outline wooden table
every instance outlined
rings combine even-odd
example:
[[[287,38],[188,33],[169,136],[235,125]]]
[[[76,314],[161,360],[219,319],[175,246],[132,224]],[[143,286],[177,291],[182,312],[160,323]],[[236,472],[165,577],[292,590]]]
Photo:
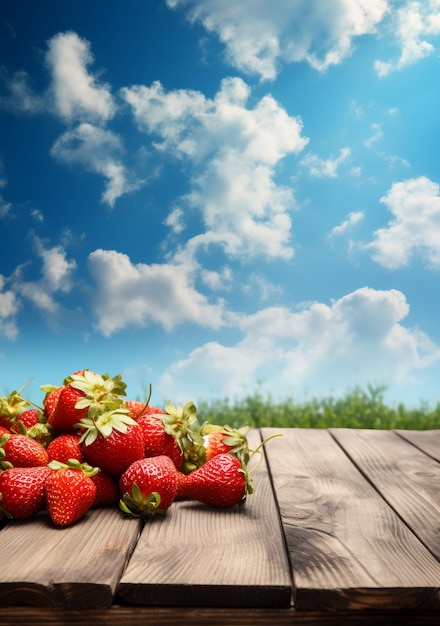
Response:
[[[244,506],[220,511],[189,501],[175,502],[165,517],[143,524],[137,520],[124,517],[117,507],[93,509],[82,521],[67,529],[54,528],[45,513],[33,520],[9,523],[0,533],[0,624],[44,626],[69,624],[118,625],[126,623],[190,626],[231,624],[244,626],[306,624],[440,624],[440,431],[390,431],[343,429],[263,429],[249,434],[254,448],[262,438],[283,433],[266,444],[264,461],[253,474],[254,492]]]

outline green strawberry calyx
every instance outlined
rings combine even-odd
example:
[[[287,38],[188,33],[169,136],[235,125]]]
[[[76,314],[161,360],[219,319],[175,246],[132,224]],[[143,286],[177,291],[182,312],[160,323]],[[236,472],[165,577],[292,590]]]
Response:
[[[92,477],[99,473],[100,471],[99,467],[93,467],[87,463],[82,463],[78,460],[72,458],[68,460],[68,463],[63,463],[57,460],[53,460],[48,463],[48,467],[54,470],[67,469],[67,468],[84,472],[87,476]]]
[[[227,425],[218,425],[204,422],[200,429],[200,433],[204,438],[204,443],[207,443],[210,434],[221,432],[224,436],[222,439],[223,443],[229,447],[230,447],[229,453],[237,457],[243,464],[247,464],[250,458],[250,451],[246,435],[249,428],[248,426],[241,427],[237,429]]]
[[[4,395],[0,396],[0,415],[6,417],[12,425],[18,420],[21,413],[25,411],[32,403],[21,396],[21,392],[27,387],[32,380],[32,378],[24,384],[18,391],[13,391],[7,396]]]
[[[180,404],[176,406],[172,402],[168,401],[165,406],[165,414],[156,414],[162,421],[166,433],[174,436],[181,449],[185,459],[183,469],[184,473],[188,473],[198,467],[201,463],[204,452],[203,444],[204,440],[200,433],[200,425],[197,415],[197,410],[193,402],[189,401],[183,406]]]
[[[14,466],[9,461],[5,461],[4,459],[6,455],[6,451],[5,451],[4,447],[9,439],[12,435],[13,434],[6,433],[0,437],[0,473],[5,470],[8,469],[12,468]]]
[[[133,483],[131,490],[133,494],[125,493],[120,500],[119,505],[121,510],[128,515],[141,518],[146,519],[159,515],[165,515],[167,511],[166,509],[160,509],[161,495],[155,491],[145,496],[143,496],[141,491],[137,484]]]
[[[69,377],[69,385],[74,388],[83,392],[84,396],[79,398],[75,405],[76,409],[88,408],[88,416],[100,415],[104,410],[113,410],[123,406],[123,399],[119,396],[126,396],[125,391],[126,385],[122,380],[120,375],[110,378],[107,374],[101,375],[85,369],[81,374],[74,374]]]
[[[80,420],[75,426],[76,427],[84,430],[81,435],[80,439],[80,443],[84,442],[86,446],[91,444],[97,439],[99,435],[106,439],[110,436],[114,429],[122,433],[126,433],[129,426],[137,425],[136,420],[130,417],[128,409],[122,408],[117,408],[112,410],[104,411],[99,414],[91,414],[90,411],[88,416]]]

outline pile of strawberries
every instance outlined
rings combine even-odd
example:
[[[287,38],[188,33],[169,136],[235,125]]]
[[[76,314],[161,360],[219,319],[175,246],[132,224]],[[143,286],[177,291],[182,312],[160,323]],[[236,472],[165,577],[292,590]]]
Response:
[[[112,378],[107,374],[101,375],[86,369],[67,376],[59,386],[47,385],[40,388],[45,393],[41,408],[21,397],[21,391],[0,397],[0,522],[31,518],[46,509],[54,525],[65,527],[78,521],[95,505],[118,505],[125,514],[147,519],[158,514],[164,514],[176,499],[190,498],[214,507],[226,508],[245,501],[247,495],[253,491],[246,467],[253,453],[248,446],[246,430],[199,422],[195,405],[190,401],[184,406],[167,403],[164,410],[139,401],[126,399],[126,385],[119,375]]]

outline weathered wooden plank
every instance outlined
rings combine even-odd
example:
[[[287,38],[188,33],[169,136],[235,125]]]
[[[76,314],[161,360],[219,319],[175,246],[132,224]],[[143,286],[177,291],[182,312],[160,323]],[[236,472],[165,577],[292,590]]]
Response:
[[[301,609],[392,609],[439,608],[438,585],[440,578],[440,565],[362,475],[327,430],[287,429],[282,431],[284,436],[273,440],[266,450],[269,465],[277,496],[293,571],[295,606]],[[264,438],[274,433],[274,429],[263,429]]]
[[[383,497],[434,555],[440,561],[440,463],[428,456],[392,431],[375,430],[338,429],[330,431],[340,444]],[[437,579],[438,586],[440,586],[440,573]]]
[[[416,446],[428,455],[440,462],[440,429],[436,430],[396,430],[397,434]]]
[[[140,607],[114,606],[109,609],[97,610],[47,609],[26,607],[19,609],[14,608],[0,609],[0,625],[5,626],[22,626],[27,623],[36,626],[83,626],[88,623],[97,626],[121,626],[121,624],[141,624],[147,626],[306,626],[339,626],[343,625],[358,626],[430,626],[438,626],[439,620],[438,612],[424,611],[345,611],[341,612],[329,611],[299,611],[292,608],[287,609],[277,608],[248,608]]]
[[[255,493],[249,496],[244,506],[223,510],[215,509],[196,502],[186,501],[175,502],[164,519],[154,519],[146,525],[119,586],[120,597],[126,602],[137,605],[286,607],[291,605],[292,583],[278,513],[264,460],[253,476]],[[249,434],[250,445],[255,448],[261,439],[255,430]]]
[[[11,522],[1,532],[0,607],[15,605],[34,606],[64,606],[78,609],[107,607],[111,606],[119,580],[139,534],[140,526],[138,520],[125,518],[117,508],[97,508],[90,511],[87,516],[71,527],[63,528],[54,527],[46,513],[32,520]]]

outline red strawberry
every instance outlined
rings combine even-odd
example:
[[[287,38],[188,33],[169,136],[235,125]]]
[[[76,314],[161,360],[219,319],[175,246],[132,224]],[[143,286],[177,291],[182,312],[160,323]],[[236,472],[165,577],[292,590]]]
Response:
[[[228,453],[222,453],[215,456],[200,467],[189,474],[184,478],[179,478],[179,489],[178,496],[193,499],[214,507],[227,508],[244,501],[247,494],[253,491],[243,466],[238,458]]]
[[[46,423],[47,419],[43,412],[39,409],[35,408],[31,408],[24,411],[19,417],[15,424],[11,426],[11,431],[19,434],[26,435],[37,441],[46,448],[52,437],[52,427]]]
[[[119,488],[123,497],[120,501],[120,507],[122,511],[133,516],[146,518],[155,516],[157,514],[165,514],[176,497],[177,489],[177,470],[169,457],[163,455],[155,457],[139,459],[132,464],[119,479]]]
[[[94,504],[97,489],[91,477],[98,472],[98,468],[92,468],[79,463],[75,466],[69,466],[53,461],[49,467],[53,468],[46,481],[45,488],[47,509],[53,523],[58,526],[68,526],[82,518]]]
[[[147,402],[144,402],[136,400],[126,400],[124,404],[126,409],[128,409],[130,417],[136,420],[141,414],[153,407],[149,407]],[[158,411],[161,409],[154,409],[155,411],[158,410]]]
[[[78,434],[61,434],[50,442],[47,448],[47,452],[49,457],[49,461],[55,460],[64,463],[68,463],[69,459],[76,459],[82,464],[85,460],[84,456],[80,447],[80,438]]]
[[[11,431],[17,433],[19,432],[19,424],[21,423],[26,429],[30,428],[39,423],[40,417],[40,413],[38,409],[34,408],[30,408],[23,411],[17,420],[11,427]]]
[[[237,456],[245,465],[249,460],[250,453],[246,437],[247,427],[239,429],[233,429],[227,425],[223,426],[208,424],[204,424],[201,428],[201,433],[204,438],[205,456],[205,462],[209,460],[218,454],[223,453],[231,453]]]
[[[200,425],[197,418],[197,411],[193,402],[189,401],[184,406],[180,405],[176,406],[170,402],[166,403],[165,411],[156,411],[157,416],[161,419],[165,433],[173,437],[177,442],[180,449],[183,453],[184,458],[183,463],[183,471],[186,473],[193,470],[201,464],[204,456],[203,438],[200,434]],[[172,452],[167,448],[167,453],[173,456],[177,467],[182,468],[181,459],[175,457],[177,450]],[[144,417],[142,414],[138,421],[143,421]],[[176,444],[171,444],[174,448]]]
[[[12,466],[17,467],[32,467],[44,465],[48,464],[48,454],[44,447],[38,442],[27,436],[19,434],[4,434],[0,440],[0,469],[3,465],[4,470]]]
[[[77,423],[88,416],[94,416],[122,406],[123,400],[118,396],[125,395],[125,385],[119,375],[111,378],[106,374],[102,376],[88,370],[82,370],[78,373],[73,374],[66,379],[53,412],[48,416],[48,421],[56,430],[64,432],[73,432]]]
[[[99,505],[116,504],[120,498],[120,494],[118,485],[114,478],[101,471],[91,477],[97,489],[94,505]]]
[[[52,414],[58,402],[60,394],[64,387],[62,386],[57,386],[47,385],[40,388],[46,392],[43,402],[44,411],[46,418],[49,418]]]
[[[52,471],[48,466],[41,466],[39,467],[24,467],[7,469],[0,474],[0,520],[9,518],[24,519],[31,517],[44,508],[45,502],[45,482]]]
[[[84,417],[88,415],[88,406],[77,410],[76,404],[80,398],[85,398],[86,393],[67,384],[61,391],[59,395],[58,401],[53,411],[48,418],[48,423],[55,429],[61,432],[75,432],[74,426]]]
[[[5,434],[11,434],[12,431],[8,428],[0,425],[0,437],[1,437]]]
[[[174,435],[168,434],[165,430],[160,414],[166,414],[165,412],[154,407],[148,407],[148,409],[136,420],[141,429],[144,443],[144,457],[151,457],[165,455],[170,457],[177,469],[181,469],[184,462],[184,455],[180,446]]]
[[[61,432],[75,432],[74,425],[78,423],[83,417],[87,416],[88,410],[88,406],[78,410],[75,405],[80,398],[84,398],[86,394],[84,392],[69,385],[65,385],[60,392],[58,400],[54,409],[48,418],[48,423],[55,429]]]
[[[82,451],[87,462],[98,467],[103,471],[113,477],[119,477],[134,461],[144,457],[144,446],[141,429],[138,425],[127,413],[126,409],[121,409],[104,413],[93,418],[84,418],[80,423],[82,430],[80,445]]]

